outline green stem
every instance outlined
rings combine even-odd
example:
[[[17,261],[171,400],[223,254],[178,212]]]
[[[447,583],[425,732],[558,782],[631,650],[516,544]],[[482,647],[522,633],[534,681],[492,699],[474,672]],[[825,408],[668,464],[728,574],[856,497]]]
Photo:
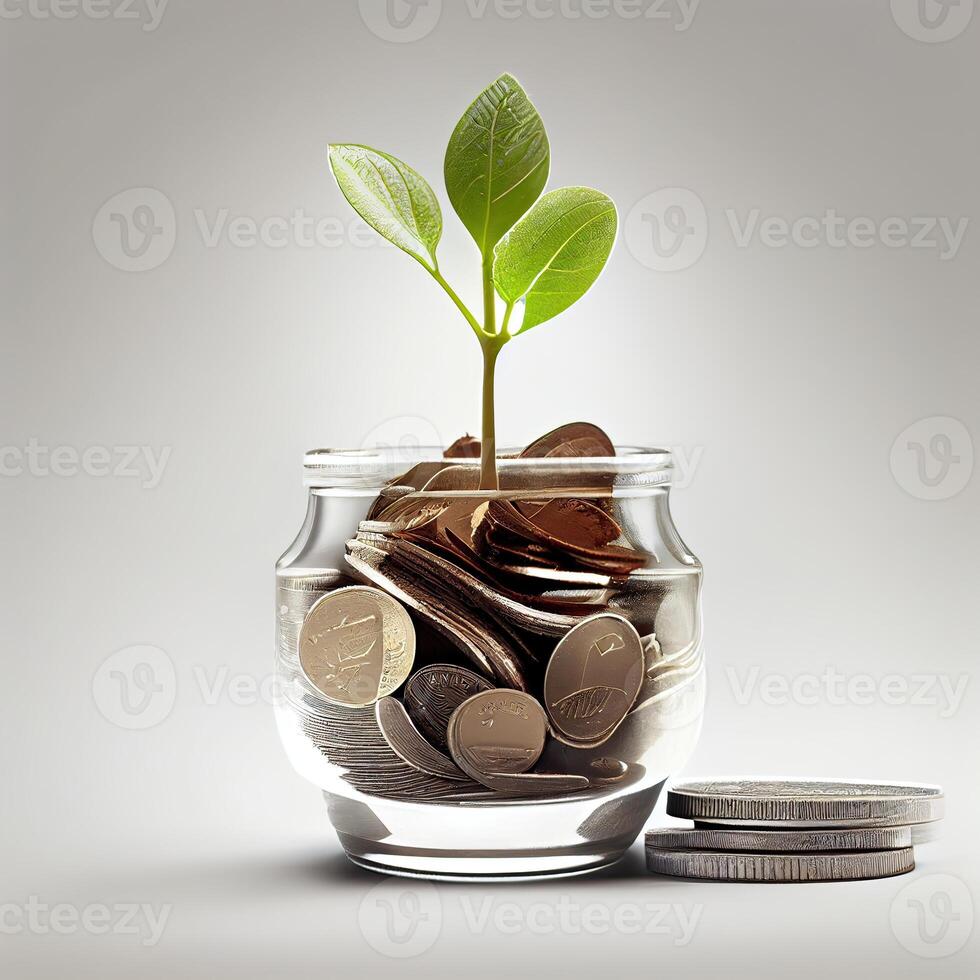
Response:
[[[481,489],[494,490],[498,489],[498,479],[496,465],[494,391],[494,377],[496,360],[502,345],[495,340],[486,340],[481,344],[483,355],[482,422],[481,455]]]
[[[492,253],[484,261],[482,265],[484,320],[483,328],[485,333],[496,336],[496,296],[492,273],[492,266],[493,258]]]

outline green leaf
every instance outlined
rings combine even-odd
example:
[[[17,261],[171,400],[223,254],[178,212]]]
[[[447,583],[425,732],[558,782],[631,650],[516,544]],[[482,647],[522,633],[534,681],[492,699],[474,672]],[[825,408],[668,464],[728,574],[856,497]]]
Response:
[[[442,233],[442,216],[438,201],[426,180],[408,165],[394,157],[369,147],[351,144],[334,144],[329,147],[329,160],[333,174],[343,194],[354,209],[365,221],[385,238],[412,256],[432,271],[436,266],[435,252]]]
[[[603,269],[614,244],[617,228],[617,213],[612,200],[600,191],[584,187],[568,187],[546,193],[496,246],[492,276],[497,290],[509,306],[522,300],[526,306],[519,334],[557,315],[578,300],[590,287]]]
[[[550,149],[541,118],[516,79],[505,73],[482,92],[463,115],[450,138],[444,164],[446,188],[452,204],[463,223],[475,240],[485,258],[489,258],[495,244],[538,199],[547,181],[550,163]]]

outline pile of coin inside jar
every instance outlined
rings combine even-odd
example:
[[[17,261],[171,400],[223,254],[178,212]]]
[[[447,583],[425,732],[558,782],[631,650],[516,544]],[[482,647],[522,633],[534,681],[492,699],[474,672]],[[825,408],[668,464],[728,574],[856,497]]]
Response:
[[[588,490],[536,495],[479,494],[480,467],[458,460],[479,456],[479,442],[464,436],[438,461],[419,463],[379,494],[347,546],[346,561],[360,583],[332,590],[309,607],[298,636],[299,666],[323,702],[306,724],[357,789],[413,799],[528,797],[572,793],[623,780],[631,766],[616,758],[590,757],[585,773],[542,771],[537,765],[551,739],[573,748],[596,749],[604,744],[628,716],[660,648],[653,633],[642,638],[627,618],[609,609],[607,598],[629,574],[653,559],[631,543],[602,500],[612,490],[608,475],[597,473]],[[615,456],[615,449],[605,432],[588,423],[572,423],[538,439],[519,455],[525,458]],[[449,643],[469,664],[430,662],[416,668],[416,623]],[[565,585],[559,596],[541,585],[557,580]]]
[[[709,880],[772,883],[861,880],[899,875],[914,870],[913,836],[924,840],[923,827],[942,818],[944,806],[943,790],[936,786],[794,780],[709,780],[678,783],[668,793],[667,814],[694,820],[694,828],[667,828],[648,831],[645,839],[648,870],[660,874]]]

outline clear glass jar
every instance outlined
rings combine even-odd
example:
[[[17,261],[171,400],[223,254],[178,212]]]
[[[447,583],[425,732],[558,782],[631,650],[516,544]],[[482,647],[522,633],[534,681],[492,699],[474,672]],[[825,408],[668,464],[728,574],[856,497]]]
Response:
[[[591,774],[593,760],[612,759],[628,764],[625,778],[564,796],[530,799],[465,797],[429,777],[412,778],[412,772],[372,730],[373,708],[341,708],[326,701],[307,680],[299,665],[298,644],[302,622],[313,603],[330,590],[363,582],[345,560],[346,545],[385,486],[418,463],[443,459],[441,448],[388,451],[314,450],[303,459],[310,501],[300,533],[277,564],[277,721],[289,757],[296,770],[323,791],[334,828],[351,861],[375,870],[428,877],[512,878],[581,873],[616,862],[644,827],[667,777],[684,765],[699,737],[705,699],[705,674],[701,648],[701,565],[680,539],[669,512],[671,454],[661,450],[621,447],[614,458],[519,458],[503,453],[499,461],[500,490],[418,492],[417,497],[540,500],[561,497],[588,498],[616,520],[628,545],[648,555],[645,565],[602,591],[602,601],[633,624],[644,639],[646,676],[633,708],[605,744],[593,749],[573,748],[550,738],[538,767],[541,771]],[[433,632],[418,621],[419,639],[414,666],[449,660],[473,668],[463,657],[428,647]],[[558,636],[536,638],[544,663]],[[378,772],[391,772],[392,792],[378,786]],[[366,756],[359,758],[363,743],[364,731],[372,731]],[[479,467],[479,460],[453,459],[453,464]],[[559,585],[552,594],[568,599]]]

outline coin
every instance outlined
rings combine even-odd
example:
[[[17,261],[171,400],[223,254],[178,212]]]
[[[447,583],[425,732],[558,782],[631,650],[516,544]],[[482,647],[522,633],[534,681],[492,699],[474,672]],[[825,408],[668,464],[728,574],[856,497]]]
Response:
[[[912,847],[912,836],[910,827],[884,827],[886,828],[777,830],[768,829],[668,828],[647,831],[645,838],[646,846],[662,850],[702,850],[768,853],[782,853],[891,850]]]
[[[858,880],[889,877],[914,870],[913,848],[909,847],[883,851],[786,854],[736,853],[737,852],[662,849],[648,847],[646,853],[648,871],[661,874],[718,881],[732,881],[766,883],[779,883]]]
[[[590,785],[590,780],[581,775],[553,773],[520,773],[516,774],[484,773],[478,778],[481,783],[501,795],[525,797],[566,794],[587,789]]]
[[[327,700],[352,707],[363,707],[396,690],[407,677],[413,663],[415,648],[415,631],[407,612],[397,601],[379,590],[363,586],[351,586],[331,592],[317,601],[306,616],[300,633],[299,652],[300,665],[307,679]]]
[[[348,552],[345,559],[356,571],[396,596],[429,622],[448,639],[484,673],[514,687],[526,688],[527,682],[520,661],[511,648],[520,646],[503,633],[502,627],[485,619],[456,593],[446,598],[421,580],[421,576],[406,571],[388,562],[385,552],[361,540],[347,542]]]
[[[544,703],[556,737],[567,744],[578,746],[596,746],[609,738],[626,716],[636,699],[644,678],[644,654],[642,642],[636,630],[628,620],[615,614],[602,613],[584,620],[566,634],[558,643],[548,663],[544,680]]]
[[[609,543],[597,546],[588,539],[610,532],[608,526],[601,525],[586,507],[546,508],[541,511],[548,526],[539,527],[534,520],[525,516],[511,500],[491,500],[483,511],[476,514],[472,538],[475,546],[493,564],[536,564],[546,567],[598,572],[616,576],[624,576],[648,563],[652,556],[635,549]]]
[[[606,457],[615,456],[615,450],[611,441],[604,431],[591,423],[577,422],[561,426],[534,441],[520,453],[521,458],[560,457]]]
[[[515,502],[516,509],[538,529],[560,542],[584,548],[595,549],[601,548],[620,537],[623,529],[600,508],[587,500],[572,498],[557,498],[531,508],[526,502]]]
[[[622,781],[628,774],[630,767],[626,762],[612,757],[601,757],[591,761],[590,766],[591,772],[589,778],[591,785],[607,785]]]
[[[448,742],[452,758],[462,770],[480,783],[487,774],[512,775],[526,772],[534,766],[543,751],[547,730],[546,714],[536,700],[524,692],[500,688],[472,695],[456,709],[451,717],[448,730]]]
[[[428,801],[490,797],[493,793],[474,781],[459,782],[430,775],[403,761],[392,749],[377,724],[375,708],[353,708],[327,701],[309,694],[299,718],[301,732],[329,762],[343,771],[343,780],[365,794],[398,799]]]
[[[913,825],[939,819],[943,816],[944,799],[941,788],[935,786],[835,781],[830,782],[799,780],[736,780],[732,781],[688,781],[674,786],[668,793],[667,814],[712,824],[794,827],[873,827]]]
[[[479,458],[481,455],[481,443],[479,439],[467,433],[455,441],[444,453],[444,458]]]
[[[436,746],[447,747],[447,731],[450,718],[457,707],[474,694],[494,689],[491,683],[471,670],[450,664],[433,664],[422,668],[410,677],[403,693],[403,699],[411,719],[421,732]]]
[[[414,726],[403,704],[391,696],[379,699],[375,705],[376,719],[378,726],[392,750],[405,762],[424,773],[451,780],[465,781],[467,777],[453,762],[450,758],[429,744]]]

